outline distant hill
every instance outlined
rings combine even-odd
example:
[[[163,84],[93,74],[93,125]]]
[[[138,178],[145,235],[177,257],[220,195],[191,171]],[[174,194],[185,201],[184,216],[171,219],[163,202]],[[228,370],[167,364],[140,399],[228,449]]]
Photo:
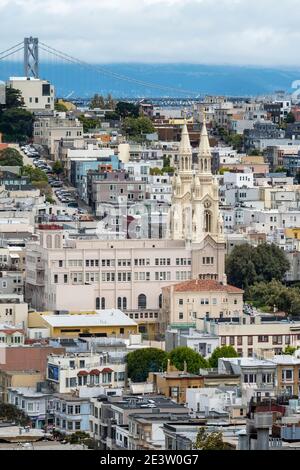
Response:
[[[300,79],[300,69],[247,67],[220,65],[176,64],[139,64],[102,64],[98,66],[107,70],[136,79],[170,87],[183,89],[202,94],[217,94],[233,96],[247,96],[266,95],[278,90],[292,91],[292,84],[294,80]],[[89,97],[97,92],[103,94],[111,93],[114,97],[171,96],[180,96],[177,92],[167,92],[150,88],[145,88],[133,83],[118,80],[72,64],[54,63],[41,63],[40,70],[41,78],[46,78],[54,83],[59,97],[66,97],[72,93],[72,97]],[[6,80],[10,76],[23,74],[21,62],[0,62],[0,80]]]

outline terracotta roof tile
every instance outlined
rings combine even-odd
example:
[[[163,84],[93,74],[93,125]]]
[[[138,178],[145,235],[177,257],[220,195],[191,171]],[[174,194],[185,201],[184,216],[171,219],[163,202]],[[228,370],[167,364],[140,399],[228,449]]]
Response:
[[[241,294],[245,291],[234,286],[221,284],[217,281],[213,280],[189,280],[178,284],[174,285],[174,292],[189,292],[213,291],[211,292],[221,291],[229,293],[234,293]]]

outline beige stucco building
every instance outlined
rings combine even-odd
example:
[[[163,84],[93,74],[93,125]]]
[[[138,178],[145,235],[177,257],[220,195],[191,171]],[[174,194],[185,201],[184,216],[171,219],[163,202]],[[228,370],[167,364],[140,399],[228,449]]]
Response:
[[[197,329],[203,330],[211,334],[214,334],[219,337],[220,346],[230,345],[234,347],[240,356],[247,357],[269,353],[274,354],[282,354],[286,347],[289,346],[300,348],[300,322],[292,321],[274,321],[263,320],[261,316],[253,317],[245,316],[240,318],[239,323],[227,322],[219,322],[200,320],[196,321]]]
[[[162,288],[163,297],[162,320],[165,326],[169,324],[173,326],[187,326],[192,327],[196,325],[197,320],[207,318],[226,318],[243,316],[243,291],[233,286],[220,283],[214,280],[203,280],[195,279]]]

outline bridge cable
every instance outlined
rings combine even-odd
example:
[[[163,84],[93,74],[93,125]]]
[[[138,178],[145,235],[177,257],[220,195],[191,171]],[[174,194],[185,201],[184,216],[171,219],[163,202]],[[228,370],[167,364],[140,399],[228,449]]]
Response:
[[[110,71],[96,65],[92,65],[63,52],[49,46],[41,42],[39,47],[46,52],[45,48],[49,49],[47,51],[60,58],[69,62],[74,63],[83,67],[89,68],[100,73],[108,76],[113,77],[118,80],[127,81],[141,86],[163,90],[176,92],[182,94],[188,94],[199,95],[199,92],[175,88],[144,81],[115,73],[115,72]]]

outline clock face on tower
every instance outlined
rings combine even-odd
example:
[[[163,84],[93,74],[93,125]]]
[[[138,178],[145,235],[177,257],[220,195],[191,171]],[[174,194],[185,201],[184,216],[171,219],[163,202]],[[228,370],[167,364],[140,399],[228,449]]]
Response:
[[[209,201],[205,201],[204,204],[205,209],[206,208],[210,208],[211,206],[211,202]]]

